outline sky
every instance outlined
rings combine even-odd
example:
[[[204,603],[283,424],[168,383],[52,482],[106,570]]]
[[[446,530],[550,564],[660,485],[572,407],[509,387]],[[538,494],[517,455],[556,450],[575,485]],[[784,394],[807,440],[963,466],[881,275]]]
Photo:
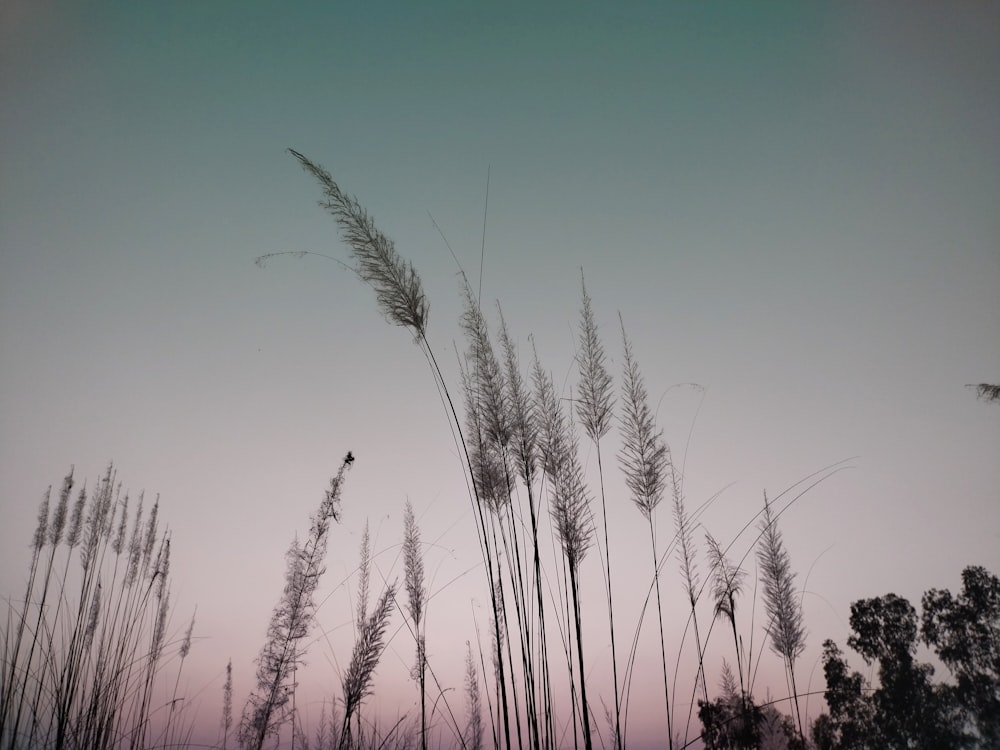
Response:
[[[718,539],[731,541],[763,502],[825,466],[844,465],[782,514],[781,529],[799,582],[809,639],[798,678],[821,690],[821,641],[846,642],[851,601],[895,591],[915,603],[929,587],[957,589],[966,564],[1000,569],[1000,407],[977,400],[967,384],[1000,380],[1000,9],[986,3],[662,4],[473,7],[463,4],[189,2],[91,5],[13,0],[0,8],[0,589],[5,597],[23,587],[37,503],[71,466],[93,483],[112,460],[125,487],[157,494],[172,534],[173,628],[181,632],[197,607],[194,648],[184,674],[200,734],[215,741],[225,661],[232,657],[238,706],[253,683],[253,663],[283,584],[285,549],[307,524],[347,449],[357,457],[344,489],[343,520],[332,533],[314,643],[302,679],[310,717],[334,694],[353,639],[351,604],[362,527],[370,522],[379,577],[400,578],[403,504],[412,502],[423,534],[432,599],[428,614],[428,655],[459,709],[465,640],[475,643],[488,603],[462,467],[429,369],[409,333],[384,321],[368,288],[338,264],[319,257],[277,257],[260,269],[253,260],[268,253],[308,251],[350,260],[314,182],[285,150],[291,146],[331,171],[419,271],[431,305],[428,336],[457,395],[461,266],[479,285],[491,320],[498,299],[526,364],[532,342],[566,396],[574,386],[582,268],[617,388],[622,360],[619,315],[627,328],[666,439],[683,462],[688,507],[716,498],[698,519]],[[632,633],[649,582],[645,527],[611,458],[607,494],[616,608]],[[408,674],[414,648],[396,613],[389,650],[378,672],[375,703],[388,718],[412,712],[416,693]],[[585,627],[593,685],[610,664],[597,558],[585,562],[595,616]],[[638,743],[657,732],[656,670],[637,669],[629,737]],[[765,651],[757,691],[784,695],[780,661]],[[681,589],[674,565],[663,588],[680,608]],[[580,457],[596,482],[596,451],[583,439]],[[652,622],[646,623],[640,646],[656,664]],[[727,647],[720,638],[710,665],[710,690]],[[666,618],[675,648],[683,626],[680,615]],[[673,534],[667,509],[657,514],[658,535]],[[763,625],[744,623],[760,644]],[[603,460],[618,451],[613,430]]]

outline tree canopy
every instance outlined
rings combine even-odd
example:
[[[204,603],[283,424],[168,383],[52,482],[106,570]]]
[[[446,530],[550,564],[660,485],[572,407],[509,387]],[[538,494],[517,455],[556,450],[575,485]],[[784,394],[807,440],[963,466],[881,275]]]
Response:
[[[871,748],[977,748],[1000,747],[1000,580],[981,567],[971,566],[962,571],[963,589],[958,596],[934,589],[923,594],[921,617],[907,600],[894,594],[856,601],[851,606],[850,624],[853,632],[846,643],[870,665],[877,665],[877,683],[871,685],[860,672],[851,671],[840,648],[832,640],[825,641],[823,660],[828,711],[813,723],[812,737],[818,750],[861,750]],[[955,680],[934,682],[934,666],[916,660],[919,643],[931,648]]]

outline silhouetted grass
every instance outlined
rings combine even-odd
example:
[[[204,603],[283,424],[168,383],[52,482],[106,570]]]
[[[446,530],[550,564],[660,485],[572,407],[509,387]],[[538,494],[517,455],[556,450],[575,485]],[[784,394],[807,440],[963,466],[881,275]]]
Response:
[[[623,604],[614,602],[607,522],[608,511],[601,443],[616,419],[620,427],[622,472],[632,498],[649,524],[653,566],[649,590],[656,595],[664,690],[665,744],[673,747],[678,738],[669,686],[677,680],[678,666],[671,677],[664,625],[673,610],[664,606],[660,590],[661,568],[675,554],[678,561],[698,666],[691,697],[692,709],[696,693],[710,700],[703,664],[712,629],[703,639],[697,615],[705,585],[700,581],[694,537],[704,505],[692,514],[685,503],[683,470],[676,466],[648,405],[642,377],[622,326],[625,357],[620,414],[616,415],[598,327],[585,285],[582,290],[578,387],[574,401],[581,426],[596,448],[603,534],[597,536],[591,504],[594,496],[579,462],[576,431],[549,376],[535,355],[532,373],[534,392],[528,399],[512,336],[501,313],[498,326],[503,365],[497,357],[480,301],[467,281],[464,286],[465,310],[461,322],[468,346],[460,367],[466,417],[460,419],[444,375],[428,339],[427,304],[417,272],[395,250],[354,197],[345,194],[328,172],[294,150],[295,158],[320,181],[325,197],[321,205],[332,213],[353,256],[357,275],[374,288],[381,309],[391,323],[409,327],[426,355],[437,387],[442,391],[466,461],[470,494],[493,616],[495,692],[489,701],[496,748],[564,746],[565,713],[552,702],[557,672],[566,674],[573,746],[582,738],[585,749],[595,746],[583,625],[596,622],[592,611],[584,618],[581,579],[588,550],[596,546],[603,564],[608,632],[611,640],[613,714],[608,710],[612,747],[626,746],[628,694],[634,671],[635,650],[648,599],[642,605],[623,682],[619,681],[614,616]],[[795,657],[802,650],[796,640],[792,578],[776,527],[777,517],[767,505],[759,538],[750,543],[743,559],[759,544],[770,636],[784,662],[795,704]],[[732,629],[742,700],[752,691],[752,640],[749,652],[738,633],[735,606],[742,581],[742,562],[733,566],[724,555],[739,537],[724,548],[710,536],[709,580],[713,581],[712,621],[721,613]],[[667,492],[672,500],[675,531],[662,550],[658,544],[654,512]],[[539,528],[542,499],[547,499],[551,542],[560,555],[550,570],[541,565],[544,538]],[[692,711],[688,711],[682,742],[690,743]],[[549,649],[549,637],[559,638],[562,650]],[[557,629],[553,635],[546,629],[547,613]],[[528,512],[524,514],[520,494],[527,497]]]
[[[72,469],[66,476],[52,512],[47,491],[39,508],[38,523],[32,542],[32,558],[23,600],[11,601],[3,637],[3,661],[0,676],[0,745],[7,750],[18,748],[66,748],[145,747],[185,738],[184,705],[176,693],[180,670],[190,649],[193,623],[179,644],[168,638],[170,537],[158,529],[158,501],[144,519],[142,495],[133,499],[119,485],[112,465],[89,493],[81,486],[70,512],[69,505],[76,484]],[[174,680],[174,698],[166,706],[153,703],[154,685],[161,676],[166,655],[181,659]]]
[[[219,746],[228,747],[234,735],[242,747],[258,750],[269,743],[321,750],[449,747],[480,750],[485,740],[495,749],[627,748],[629,711],[642,626],[648,615],[657,619],[661,671],[663,747],[687,747],[699,742],[694,720],[696,701],[704,712],[736,710],[734,722],[780,724],[785,718],[754,703],[752,689],[764,646],[754,652],[755,609],[736,604],[744,594],[747,557],[758,558],[769,643],[784,665],[800,741],[806,739],[808,718],[799,713],[795,667],[806,638],[792,570],[776,523],[799,495],[766,503],[727,544],[706,533],[707,573],[701,575],[695,537],[711,498],[689,507],[682,473],[657,423],[631,343],[620,320],[623,367],[618,388],[606,368],[600,329],[582,277],[576,391],[562,393],[534,350],[530,368],[523,372],[516,342],[499,310],[495,339],[478,297],[466,282],[461,327],[467,344],[455,379],[446,378],[428,338],[428,305],[420,277],[355,198],[345,193],[326,170],[295,151],[290,152],[322,185],[322,205],[337,221],[360,278],[371,287],[386,319],[411,331],[440,390],[462,455],[474,528],[482,558],[482,588],[490,603],[489,644],[469,644],[464,675],[465,716],[460,720],[448,696],[457,685],[442,684],[427,656],[427,601],[422,545],[412,506],[406,505],[402,534],[405,610],[390,582],[371,605],[372,553],[367,527],[363,533],[353,620],[357,635],[346,669],[339,675],[339,694],[327,696],[317,725],[304,727],[296,707],[296,678],[316,616],[313,597],[323,573],[332,520],[338,520],[345,473],[355,459],[348,452],[325,494],[304,543],[293,542],[286,558],[286,577],[257,662],[256,682],[234,730],[232,662],[226,666]],[[157,529],[157,505],[143,520],[141,495],[132,517],[111,468],[88,496],[81,490],[73,506],[72,472],[54,502],[47,492],[40,508],[24,596],[10,605],[4,630],[0,702],[0,749],[183,746],[188,742],[187,703],[177,690],[191,648],[194,619],[177,642],[168,638],[170,537]],[[362,716],[362,706],[376,691],[376,676],[394,607],[414,637],[419,714],[380,727],[377,707]],[[614,591],[608,517],[633,504],[648,528],[652,568],[641,575],[649,593],[639,602]],[[710,647],[738,665],[735,677],[725,658],[721,686],[713,703],[704,663]],[[604,449],[616,438],[625,494],[605,487]],[[684,597],[678,606],[661,591],[664,567],[676,560]],[[598,484],[592,488],[579,454],[580,429],[596,448]],[[605,633],[610,641],[610,675],[595,669],[587,648],[600,651]],[[689,692],[678,686],[682,657],[698,664]],[[165,678],[174,688],[167,706],[153,703],[154,685]],[[674,523],[668,536],[660,526],[657,511],[669,495]],[[588,601],[589,581],[603,580],[603,607]],[[667,624],[685,627],[680,644],[667,643]],[[713,627],[720,620],[726,627],[725,643],[712,644]],[[615,635],[628,635],[629,655],[622,662]],[[453,380],[462,387],[463,416],[452,399]],[[819,482],[844,467],[835,464],[809,480]],[[166,661],[176,663],[176,672],[164,674]],[[602,501],[599,526],[592,506]]]

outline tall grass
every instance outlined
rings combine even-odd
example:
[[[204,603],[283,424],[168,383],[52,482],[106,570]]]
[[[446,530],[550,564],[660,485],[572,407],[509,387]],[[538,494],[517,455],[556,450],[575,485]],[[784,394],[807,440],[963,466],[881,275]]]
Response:
[[[303,546],[295,539],[287,552],[286,583],[280,600],[272,615],[265,642],[257,661],[257,688],[250,696],[244,708],[239,730],[239,742],[244,749],[260,750],[266,738],[277,735],[282,725],[294,716],[289,707],[295,686],[293,674],[301,660],[301,641],[308,635],[314,612],[313,597],[323,571],[331,520],[339,520],[342,488],[345,474],[355,459],[349,452],[341,464],[312,520],[309,537]]]
[[[11,602],[3,635],[3,661],[0,673],[0,745],[7,750],[18,748],[141,748],[184,738],[183,707],[175,692],[181,673],[179,667],[174,680],[175,695],[166,705],[154,703],[154,689],[168,653],[184,660],[190,651],[193,622],[179,645],[168,637],[170,535],[158,529],[158,500],[144,519],[142,494],[133,499],[123,491],[111,464],[89,493],[82,485],[69,509],[76,482],[72,469],[64,479],[54,508],[50,508],[50,491],[46,492],[39,507],[38,522],[32,541],[32,556],[23,600]]]
[[[586,433],[594,443],[597,458],[604,542],[605,584],[610,636],[614,705],[614,745],[616,749],[621,747],[621,710],[614,617],[613,592],[611,573],[611,552],[608,538],[607,507],[601,447],[601,439],[610,431],[613,413],[612,379],[604,365],[604,353],[582,271],[581,272],[582,301],[578,360],[580,377],[577,403],[577,413]]]
[[[491,607],[495,688],[489,700],[495,748],[565,746],[566,730],[588,750],[597,744],[583,631],[598,621],[591,612],[584,616],[580,567],[596,538],[601,559],[610,643],[613,711],[607,710],[614,749],[627,744],[626,716],[639,625],[632,636],[633,648],[624,679],[619,679],[615,613],[621,606],[613,595],[607,508],[626,499],[607,496],[602,444],[615,420],[621,431],[620,467],[630,498],[646,521],[651,549],[650,593],[655,596],[663,684],[665,745],[679,743],[671,693],[676,689],[682,646],[672,656],[666,640],[666,624],[672,616],[693,631],[693,656],[697,665],[684,732],[686,747],[696,698],[704,704],[710,700],[704,660],[712,632],[702,633],[699,617],[703,594],[710,581],[712,624],[721,616],[732,629],[741,701],[750,705],[752,654],[737,631],[736,602],[744,581],[742,562],[734,566],[725,555],[751,525],[724,546],[709,535],[708,582],[701,582],[695,538],[707,500],[692,514],[686,503],[683,474],[656,424],[632,346],[622,324],[623,356],[620,415],[614,415],[613,380],[604,368],[604,353],[585,280],[581,279],[582,297],[578,353],[579,382],[574,411],[597,456],[598,491],[592,491],[578,455],[577,425],[535,352],[532,371],[533,394],[528,398],[513,338],[499,309],[499,359],[478,296],[465,281],[462,327],[468,346],[459,366],[466,414],[461,419],[428,336],[428,306],[418,274],[378,229],[356,198],[343,192],[329,173],[296,151],[290,152],[319,181],[325,197],[319,204],[332,213],[354,260],[355,273],[375,290],[379,307],[390,323],[410,328],[428,361],[435,384],[443,396],[464,460]],[[765,506],[760,535],[743,557],[758,547],[772,649],[783,659],[801,738],[805,723],[798,711],[794,663],[802,648],[801,613],[793,607],[793,580],[770,507]],[[660,576],[670,556],[676,558],[685,596],[685,615],[664,606]],[[559,556],[553,568],[543,568],[543,503],[547,500],[550,539]],[[655,512],[668,493],[672,502],[674,531],[663,541]],[[570,696],[569,718],[553,703],[560,661]],[[595,494],[601,498],[600,536],[590,504]],[[550,649],[553,637],[563,648]],[[731,673],[727,690],[737,685]]]
[[[715,706],[705,673],[708,650],[723,657],[722,683],[715,695],[756,736],[782,718],[755,705],[753,687],[764,646],[754,660],[755,612],[739,605],[746,587],[748,559],[756,559],[763,592],[766,639],[783,664],[800,741],[805,742],[808,719],[799,709],[796,663],[806,643],[800,602],[777,520],[798,495],[776,510],[766,496],[764,508],[729,541],[719,541],[702,528],[702,515],[715,498],[688,503],[682,462],[678,465],[651,406],[643,375],[620,316],[622,355],[619,382],[609,373],[591,298],[581,273],[576,391],[560,391],[534,348],[526,370],[499,304],[493,328],[466,280],[460,324],[466,344],[457,364],[462,414],[428,336],[429,306],[419,276],[356,199],[344,192],[328,172],[296,151],[290,152],[323,189],[322,206],[332,214],[349,248],[356,274],[373,289],[384,318],[414,335],[443,399],[462,461],[489,607],[489,644],[478,643],[480,675],[471,641],[467,646],[464,676],[466,719],[460,722],[428,657],[427,588],[420,531],[411,504],[405,504],[402,537],[404,605],[394,581],[372,596],[374,557],[367,524],[362,537],[353,620],[356,638],[336,695],[327,695],[312,739],[297,714],[296,682],[318,613],[314,600],[323,572],[333,521],[340,521],[343,482],[355,458],[349,452],[331,480],[303,542],[293,541],[286,556],[285,582],[257,660],[254,687],[234,723],[232,660],[226,666],[218,746],[260,749],[270,743],[329,750],[447,747],[544,750],[628,747],[628,709],[637,666],[661,673],[663,747],[690,747],[699,740],[692,724],[696,703],[708,717]],[[130,501],[110,468],[89,494],[77,488],[71,471],[58,492],[42,498],[23,597],[10,605],[3,635],[0,680],[0,749],[184,746],[191,736],[180,686],[194,631],[193,616],[179,638],[170,637],[169,534],[158,530],[158,503],[144,518],[142,495]],[[376,670],[385,652],[394,607],[414,637],[418,709],[384,729],[363,705],[375,691]],[[652,568],[625,572],[648,587],[646,600],[633,600],[612,586],[621,553],[612,554],[608,520],[631,505],[638,510]],[[658,663],[637,663],[640,631],[655,616],[659,647]],[[668,568],[675,568],[684,596],[674,607],[662,587]],[[594,446],[596,482],[580,454],[581,434]],[[604,454],[616,446],[621,483],[612,482]],[[681,681],[682,663],[696,665],[689,692]],[[707,572],[702,573],[696,539],[705,533]],[[602,580],[603,606],[594,607],[587,597]],[[620,661],[619,635],[632,641],[627,661]],[[668,642],[670,628],[685,629],[679,645]],[[672,525],[657,512],[670,499]],[[713,627],[723,624],[723,642],[712,643]],[[594,654],[611,652],[607,668]],[[620,626],[635,613],[631,634]],[[153,689],[162,680],[168,699]],[[833,466],[817,482],[842,468]]]

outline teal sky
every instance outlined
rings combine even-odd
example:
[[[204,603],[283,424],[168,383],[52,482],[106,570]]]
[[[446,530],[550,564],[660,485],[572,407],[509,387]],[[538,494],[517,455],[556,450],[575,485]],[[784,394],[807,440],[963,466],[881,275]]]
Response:
[[[530,4],[473,10],[466,4],[188,2],[90,5],[14,0],[0,10],[0,591],[20,590],[38,498],[73,465],[93,482],[113,458],[127,487],[159,493],[173,533],[176,629],[199,607],[189,684],[212,742],[226,660],[232,656],[240,703],[282,582],[284,550],[307,523],[345,450],[358,456],[345,493],[343,525],[334,529],[321,620],[331,639],[314,645],[304,685],[322,698],[349,656],[351,575],[364,518],[370,519],[385,577],[398,577],[403,502],[409,497],[420,517],[435,588],[452,581],[430,605],[428,650],[447,684],[460,689],[462,652],[486,598],[460,466],[429,371],[407,333],[384,323],[367,288],[332,262],[281,257],[258,270],[255,256],[303,249],[348,259],[331,220],[316,205],[319,189],[283,149],[293,147],[323,165],[367,207],[421,274],[431,302],[430,337],[458,387],[454,350],[461,304],[457,267],[434,221],[467,271],[478,277],[488,178],[483,303],[498,299],[527,359],[530,333],[557,381],[575,387],[573,353],[582,266],[615,376],[620,375],[620,311],[674,453],[686,453],[686,492],[691,507],[728,487],[701,519],[715,537],[731,539],[762,501],[823,466],[851,457],[850,467],[810,492],[781,518],[799,580],[811,639],[800,669],[808,677],[826,637],[845,642],[850,601],[893,591],[915,602],[927,587],[957,587],[963,566],[1000,567],[1000,408],[978,401],[965,384],[1000,381],[1000,9],[987,3],[639,4],[580,3],[540,10]],[[613,561],[624,619],[633,627],[647,582],[643,522],[616,475],[609,484]],[[403,631],[379,672],[376,702],[391,716],[413,709],[412,642]],[[589,637],[595,685],[610,662],[600,616]],[[633,738],[654,730],[656,706],[635,689]],[[764,656],[759,691],[785,692],[777,660]],[[583,457],[596,480],[596,454],[583,442]],[[656,671],[635,676],[655,696]],[[664,585],[680,604],[679,578]],[[673,533],[665,510],[660,533]]]

